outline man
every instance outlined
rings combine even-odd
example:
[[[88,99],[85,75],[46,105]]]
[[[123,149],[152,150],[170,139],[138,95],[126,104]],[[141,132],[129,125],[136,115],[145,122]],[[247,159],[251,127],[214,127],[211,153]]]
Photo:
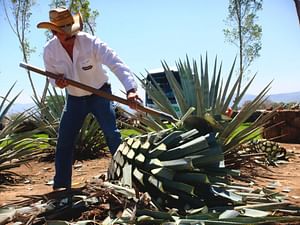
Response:
[[[119,131],[116,126],[115,112],[112,105],[112,102],[108,100],[81,89],[68,85],[67,78],[101,90],[106,92],[111,93],[111,88],[108,82],[108,76],[102,65],[107,66],[119,79],[125,88],[127,93],[127,98],[130,103],[130,107],[135,108],[137,100],[141,100],[137,94],[137,85],[130,70],[121,60],[114,51],[99,39],[85,32],[81,32],[82,28],[82,21],[80,13],[73,16],[68,9],[61,7],[49,11],[50,22],[42,22],[37,25],[38,28],[43,28],[51,30],[54,36],[44,47],[44,62],[46,70],[53,73],[62,75],[60,79],[54,80],[50,80],[52,84],[61,88],[66,88],[66,104],[61,118],[58,136],[55,159],[55,164],[54,189],[71,187],[73,154],[76,137],[81,127],[86,116],[91,113],[95,116],[102,129],[111,154],[114,154],[121,142],[121,136]]]

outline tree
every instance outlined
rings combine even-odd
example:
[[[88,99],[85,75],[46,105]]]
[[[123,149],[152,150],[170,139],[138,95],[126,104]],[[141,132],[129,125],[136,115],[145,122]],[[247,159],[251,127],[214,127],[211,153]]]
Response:
[[[226,20],[227,28],[223,30],[226,40],[239,48],[239,74],[241,79],[245,76],[247,70],[256,57],[260,57],[259,52],[261,49],[261,45],[262,27],[256,23],[257,18],[258,20],[257,12],[262,9],[262,4],[263,0],[229,0],[229,4],[228,8],[229,14]],[[237,90],[237,96],[239,95],[241,87],[242,80],[240,80],[239,86]]]
[[[31,7],[35,4],[35,0],[2,0],[2,2],[7,20],[12,30],[17,37],[19,42],[21,51],[22,51],[23,57],[24,62],[28,63],[30,56],[30,54],[34,52],[35,50],[36,49],[30,47],[30,44],[26,36],[30,31],[30,29],[29,31],[30,26],[29,22],[31,14]],[[30,71],[27,71],[28,77],[34,94],[34,98],[38,100],[38,98],[34,85],[33,81],[31,77]]]

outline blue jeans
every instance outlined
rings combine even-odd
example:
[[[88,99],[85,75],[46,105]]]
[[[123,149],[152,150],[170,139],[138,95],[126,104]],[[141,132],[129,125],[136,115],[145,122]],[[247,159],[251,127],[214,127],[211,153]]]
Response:
[[[58,137],[55,156],[55,164],[54,189],[61,188],[71,188],[73,156],[76,138],[81,128],[85,118],[89,113],[93,114],[97,120],[104,134],[105,139],[111,153],[113,155],[121,142],[121,136],[116,124],[116,118],[114,109],[111,101],[101,97],[94,95],[78,97],[67,95],[67,100],[61,119],[58,133]],[[107,84],[100,89],[111,94],[111,86]]]

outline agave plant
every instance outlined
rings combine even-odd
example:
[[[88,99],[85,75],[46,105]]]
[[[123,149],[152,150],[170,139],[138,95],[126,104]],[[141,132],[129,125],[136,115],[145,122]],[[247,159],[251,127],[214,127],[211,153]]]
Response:
[[[228,117],[227,110],[237,108],[241,100],[252,83],[256,75],[252,77],[242,90],[238,96],[235,95],[238,86],[241,81],[241,77],[237,77],[232,85],[235,60],[232,65],[225,83],[221,77],[222,71],[222,64],[218,67],[217,57],[215,58],[212,76],[209,76],[208,60],[206,55],[205,63],[200,57],[200,65],[199,67],[194,59],[191,64],[187,56],[186,61],[180,61],[176,63],[179,74],[179,82],[176,78],[169,66],[164,62],[162,62],[166,77],[172,90],[179,108],[177,113],[168,98],[157,82],[153,78],[150,82],[145,79],[139,79],[148,94],[152,99],[156,106],[162,111],[168,113],[178,119],[179,119],[192,107],[196,108],[193,114],[184,121],[189,129],[196,128],[201,129],[199,121],[205,120],[213,129],[215,133],[218,133],[218,140],[221,144],[225,154],[225,159],[231,158],[235,155],[239,145],[243,144],[252,139],[254,135],[259,135],[263,127],[271,117],[275,115],[275,110],[269,114],[264,114],[244,130],[239,130],[239,128],[267,99],[266,94],[270,88],[271,82],[256,96],[256,98],[243,108],[239,110],[237,115],[233,118]],[[158,118],[151,118],[157,123],[161,124]]]
[[[26,132],[18,132],[22,128],[21,124],[30,118],[29,110],[19,114],[12,119],[8,115],[8,113],[14,103],[20,94],[20,93],[15,96],[12,100],[9,100],[9,96],[15,84],[12,85],[12,86],[4,97],[2,97],[2,101],[0,105],[0,119],[1,123],[5,123],[3,127],[0,132],[0,173],[1,177],[5,180],[11,174],[8,170],[30,161],[32,159],[36,157],[43,152],[43,150],[47,145],[46,140],[35,136],[38,131],[34,130]]]
[[[41,132],[48,136],[49,140],[49,143],[53,151],[55,144],[56,146],[57,132],[59,123],[59,119],[61,115],[63,109],[64,101],[65,103],[64,97],[62,94],[58,94],[56,90],[54,89],[53,88],[54,93],[53,93],[48,89],[49,96],[46,97],[45,101],[39,101],[36,99],[32,100],[35,102],[36,106],[35,111],[33,111],[32,115],[32,119]]]

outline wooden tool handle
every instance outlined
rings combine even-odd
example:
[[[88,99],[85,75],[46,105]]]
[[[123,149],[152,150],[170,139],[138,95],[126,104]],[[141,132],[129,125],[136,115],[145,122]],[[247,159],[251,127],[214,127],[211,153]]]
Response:
[[[129,104],[128,100],[122,98],[108,93],[97,89],[87,85],[81,83],[70,79],[64,78],[68,83],[68,84],[82,89],[90,92],[101,97],[103,97],[112,101],[115,101],[125,105],[129,106]],[[156,110],[148,107],[146,107],[140,104],[137,104],[137,110],[154,115],[161,117],[163,119],[167,120],[171,122],[177,122],[177,121],[172,115],[162,112]],[[60,76],[56,74],[41,69],[22,62],[19,66],[26,69],[53,79],[57,79],[61,77]]]

